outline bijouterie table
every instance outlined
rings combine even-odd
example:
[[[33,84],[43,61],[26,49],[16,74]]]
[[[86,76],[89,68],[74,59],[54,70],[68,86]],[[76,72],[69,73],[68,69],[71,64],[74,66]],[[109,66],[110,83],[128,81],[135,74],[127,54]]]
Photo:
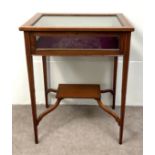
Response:
[[[123,14],[54,14],[38,13],[29,20],[23,25],[19,29],[24,32],[26,53],[27,64],[29,83],[31,101],[33,121],[35,138],[35,143],[38,143],[38,126],[40,122],[46,115],[52,111],[59,105],[61,100],[68,98],[73,98],[94,99],[102,109],[115,119],[120,129],[119,139],[119,143],[122,144],[124,123],[125,112],[128,68],[129,62],[130,44],[131,32],[135,30],[128,21]],[[111,56],[114,58],[113,81],[113,89],[101,89],[99,84],[59,84],[57,89],[48,88],[47,77],[47,67],[46,60],[48,56],[76,56],[101,56],[99,57],[107,56]],[[43,68],[44,79],[45,97],[46,109],[42,114],[37,115],[37,110],[35,94],[34,78],[33,61],[33,56],[37,56],[35,55],[42,56]],[[114,111],[115,107],[116,87],[118,56],[123,56],[122,84],[121,95],[121,101],[120,116]],[[101,93],[111,93],[113,97],[112,109],[108,108],[101,99]],[[51,91],[56,94],[56,101],[53,105],[48,103],[48,95]]]

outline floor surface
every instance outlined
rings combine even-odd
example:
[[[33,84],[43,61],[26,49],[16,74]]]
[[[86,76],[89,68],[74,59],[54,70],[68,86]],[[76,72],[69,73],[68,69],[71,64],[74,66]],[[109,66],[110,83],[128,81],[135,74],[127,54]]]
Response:
[[[39,129],[39,144],[34,144],[33,128],[32,124],[31,109],[30,105],[13,105],[13,115],[12,119],[13,123],[13,155],[143,155],[143,111],[142,107],[126,107],[126,113],[123,145],[118,145],[119,128],[115,120],[103,111],[97,106],[86,106],[64,105],[59,106],[56,110],[49,114],[40,122]],[[44,110],[46,108],[42,105],[38,105],[38,113]],[[119,108],[116,108],[116,111],[119,111]]]

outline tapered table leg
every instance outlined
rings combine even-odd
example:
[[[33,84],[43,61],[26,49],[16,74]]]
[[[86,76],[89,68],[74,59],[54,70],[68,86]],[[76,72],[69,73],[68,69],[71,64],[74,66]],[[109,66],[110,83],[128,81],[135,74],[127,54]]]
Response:
[[[49,107],[48,100],[48,96],[47,89],[48,91],[47,77],[47,67],[46,56],[42,56],[43,68],[44,81],[44,85],[45,99],[45,104],[47,109]]]
[[[127,86],[128,72],[129,60],[130,44],[130,34],[126,36],[125,40],[127,40],[124,46],[125,47],[124,51],[123,62],[122,79],[122,87],[121,94],[122,92],[121,97],[121,104],[120,119],[120,130],[119,143],[122,144],[123,136],[124,123],[125,113],[126,98]]]
[[[36,145],[38,142],[38,136],[37,121],[37,111],[36,106],[35,91],[34,77],[33,64],[33,58],[30,52],[30,37],[28,32],[25,32],[24,35],[25,39],[26,51],[27,69],[28,71],[29,87],[30,91],[31,105],[32,109],[33,123],[34,129],[35,141]]]
[[[117,75],[117,71],[118,61],[118,57],[114,57],[114,65],[113,78],[113,100],[112,109],[115,109],[116,93],[116,89]]]

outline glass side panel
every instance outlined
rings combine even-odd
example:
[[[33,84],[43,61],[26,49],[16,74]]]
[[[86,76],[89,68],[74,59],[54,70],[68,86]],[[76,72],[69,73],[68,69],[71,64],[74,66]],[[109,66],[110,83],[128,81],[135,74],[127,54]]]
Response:
[[[101,35],[99,34],[94,36],[90,35],[86,35],[84,34],[82,35],[70,35],[66,36],[64,35],[60,36],[62,35],[55,36],[57,35],[51,36],[36,36],[36,48],[40,48],[57,49],[119,49],[119,36],[111,36]]]
[[[120,27],[122,26],[117,17],[118,16],[59,16],[61,15],[55,16],[53,15],[49,16],[45,15],[41,17],[37,22],[33,24],[33,26],[38,27],[74,27],[95,27],[93,28],[102,27]]]

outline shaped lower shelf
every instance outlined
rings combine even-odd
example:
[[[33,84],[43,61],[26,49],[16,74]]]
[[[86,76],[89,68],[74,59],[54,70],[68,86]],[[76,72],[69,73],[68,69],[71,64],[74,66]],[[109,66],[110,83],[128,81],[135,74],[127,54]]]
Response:
[[[113,111],[107,107],[105,105],[101,100],[101,94],[100,85],[98,84],[59,84],[58,89],[57,91],[54,90],[54,92],[56,92],[56,99],[57,97],[56,103],[47,108],[44,112],[40,114],[37,121],[37,126],[42,119],[42,118],[55,109],[60,103],[62,99],[69,98],[78,98],[95,99],[97,102],[100,108],[106,112],[110,115],[117,121],[118,125],[120,125],[120,119],[118,115]],[[52,90],[53,92],[53,89],[51,89]],[[109,92],[108,90],[107,92]]]
[[[100,99],[101,96],[100,91],[100,85],[96,84],[59,84],[58,91],[56,95],[56,98],[91,98]]]

